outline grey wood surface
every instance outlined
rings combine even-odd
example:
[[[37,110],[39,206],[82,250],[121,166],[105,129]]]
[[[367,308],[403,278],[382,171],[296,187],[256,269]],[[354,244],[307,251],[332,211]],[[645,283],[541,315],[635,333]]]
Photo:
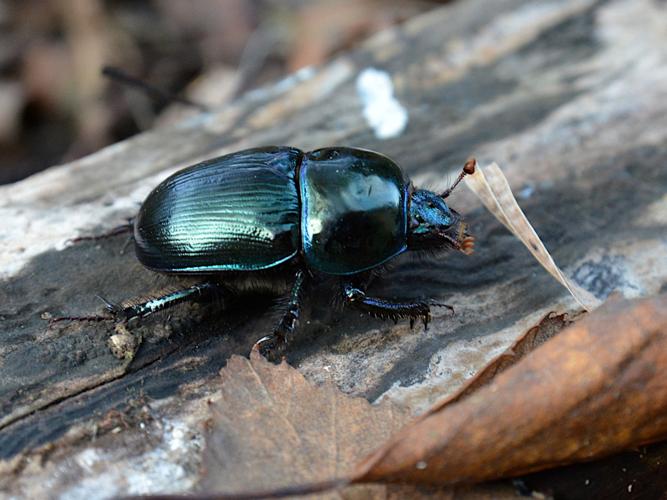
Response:
[[[552,0],[543,2],[464,0],[436,10],[376,36],[324,67],[304,70],[281,82],[243,96],[228,106],[154,130],[67,165],[57,166],[0,191],[0,486],[7,494],[94,497],[150,491],[188,491],[197,479],[207,399],[216,391],[217,373],[232,353],[247,354],[254,341],[269,332],[275,318],[269,298],[245,298],[223,313],[215,304],[183,306],[132,328],[144,341],[131,363],[116,360],[106,343],[114,328],[106,324],[61,324],[49,328],[42,315],[82,315],[101,310],[97,294],[114,301],[159,289],[173,281],[141,268],[131,251],[121,253],[126,237],[69,245],[67,239],[108,230],[134,214],[146,193],[168,174],[195,161],[244,148],[270,144],[291,145],[307,150],[326,145],[356,146],[382,151],[401,164],[417,185],[445,187],[466,158],[474,154],[482,164],[498,161],[513,186],[520,204],[558,263],[577,282],[603,300],[614,291],[630,297],[655,294],[667,286],[667,4],[651,0]],[[549,311],[576,312],[576,304],[464,187],[452,197],[451,205],[466,216],[478,241],[474,256],[401,257],[372,287],[372,294],[388,297],[429,297],[455,306],[455,316],[439,308],[428,331],[371,319],[354,312],[333,313],[328,292],[317,293],[307,320],[287,359],[313,381],[331,381],[347,393],[375,400],[389,397],[417,413],[457,387]],[[387,74],[393,83],[394,96],[409,118],[403,131],[380,139],[363,114],[364,99],[359,90],[360,76],[371,67]]]

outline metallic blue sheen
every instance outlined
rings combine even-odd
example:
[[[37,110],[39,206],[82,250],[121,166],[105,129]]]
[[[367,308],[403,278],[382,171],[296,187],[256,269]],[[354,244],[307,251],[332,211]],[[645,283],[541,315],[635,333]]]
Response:
[[[273,267],[294,257],[300,248],[299,235],[299,198],[297,190],[296,173],[303,154],[299,149],[285,147],[267,147],[243,151],[206,161],[180,171],[165,180],[153,190],[143,204],[135,221],[134,233],[136,254],[141,263],[154,270],[173,273],[204,273],[216,271],[252,271]]]
[[[407,184],[399,167],[389,158],[374,152],[350,148],[337,147],[318,150],[305,154],[299,174],[301,201],[301,226],[302,250],[308,265],[320,272],[337,275],[355,274],[378,266],[407,249]]]
[[[413,235],[427,234],[433,232],[435,228],[445,228],[451,226],[453,222],[453,216],[451,211],[444,200],[436,194],[427,190],[415,190],[412,194],[411,198],[410,215],[412,221],[411,228]]]

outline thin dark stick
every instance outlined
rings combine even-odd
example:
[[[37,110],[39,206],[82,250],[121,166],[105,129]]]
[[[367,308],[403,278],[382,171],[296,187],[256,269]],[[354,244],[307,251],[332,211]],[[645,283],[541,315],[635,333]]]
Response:
[[[134,77],[117,68],[109,66],[102,67],[102,75],[125,85],[137,88],[147,94],[154,99],[166,102],[173,102],[193,107],[198,109],[203,112],[208,112],[209,108],[202,104],[172,93],[166,91],[151,85],[136,77]]]

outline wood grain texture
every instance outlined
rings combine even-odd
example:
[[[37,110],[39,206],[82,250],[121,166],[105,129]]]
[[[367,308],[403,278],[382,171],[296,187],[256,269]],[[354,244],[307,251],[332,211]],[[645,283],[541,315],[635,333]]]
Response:
[[[273,324],[270,299],[240,300],[224,313],[215,304],[183,306],[169,316],[157,317],[132,329],[144,342],[133,361],[125,365],[113,356],[105,343],[113,328],[102,324],[74,324],[48,328],[41,315],[87,314],[100,309],[96,293],[114,301],[146,293],[174,282],[143,269],[131,253],[121,253],[124,236],[97,243],[65,244],[67,239],[100,232],[122,223],[156,184],[177,169],[200,160],[244,148],[270,144],[289,145],[308,150],[333,144],[376,149],[400,163],[416,184],[443,188],[470,154],[483,163],[498,161],[518,196],[520,204],[560,266],[579,284],[602,299],[615,291],[627,296],[651,295],[667,287],[667,127],[667,6],[651,0],[551,0],[546,2],[462,0],[382,33],[323,67],[301,71],[285,81],[248,94],[222,109],[157,129],[70,164],[55,167],[0,191],[0,484],[8,493],[37,494],[38,479],[58,478],[51,488],[63,494],[101,485],[106,494],[188,490],[196,481],[205,404],[220,370],[232,353],[246,355],[254,341],[268,332]],[[328,296],[315,292],[310,319],[287,357],[311,382],[331,381],[345,392],[373,400],[390,398],[418,413],[460,385],[550,311],[571,312],[576,307],[564,290],[533,261],[526,250],[463,189],[451,196],[451,205],[466,216],[477,239],[476,254],[422,258],[400,257],[371,291],[375,295],[400,298],[428,297],[453,305],[457,315],[438,309],[427,332],[350,313],[332,314]],[[408,112],[407,128],[396,138],[379,140],[366,122],[356,84],[358,75],[370,66],[387,72],[393,80],[395,97]]]

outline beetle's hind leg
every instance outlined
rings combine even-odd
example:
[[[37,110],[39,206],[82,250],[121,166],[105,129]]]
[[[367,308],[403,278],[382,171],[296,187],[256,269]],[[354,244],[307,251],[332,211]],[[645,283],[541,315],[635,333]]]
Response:
[[[274,360],[284,353],[288,343],[292,340],[301,312],[302,306],[303,294],[306,284],[306,274],[303,270],[299,270],[296,274],[295,279],[290,292],[287,308],[281,319],[274,329],[272,333],[258,340],[252,348],[258,350],[266,358]]]
[[[368,297],[363,290],[354,286],[350,283],[343,283],[342,288],[343,296],[346,303],[375,317],[392,320],[396,323],[400,319],[405,318],[409,318],[411,328],[413,327],[416,320],[421,319],[426,330],[431,318],[430,313],[430,305],[425,302],[394,302],[378,298]]]
[[[148,297],[124,301],[119,304],[112,303],[101,297],[107,309],[113,316],[122,320],[128,321],[134,318],[148,316],[156,312],[169,308],[184,302],[195,301],[207,299],[217,294],[223,296],[230,293],[225,287],[218,283],[210,281],[205,281],[183,288],[172,288],[161,294]]]
[[[50,323],[65,321],[117,321],[126,322],[134,318],[148,316],[153,313],[187,301],[193,301],[206,299],[217,294],[229,294],[228,290],[220,284],[212,281],[205,281],[183,288],[172,288],[158,295],[127,300],[116,304],[98,296],[104,303],[109,315],[75,316],[71,316],[51,318]]]

